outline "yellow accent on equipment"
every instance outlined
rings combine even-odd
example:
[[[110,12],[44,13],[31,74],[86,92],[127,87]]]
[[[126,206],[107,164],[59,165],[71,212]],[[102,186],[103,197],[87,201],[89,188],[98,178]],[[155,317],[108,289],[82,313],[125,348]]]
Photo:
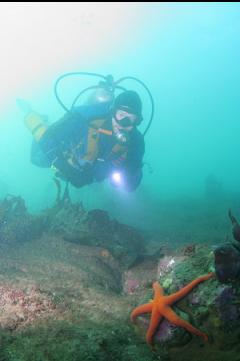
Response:
[[[86,153],[83,158],[84,160],[91,161],[97,158],[98,150],[98,145],[99,135],[98,129],[101,127],[105,120],[103,119],[97,119],[93,121],[90,124],[88,131],[87,149]]]
[[[112,136],[112,133],[114,133],[110,130],[108,130],[100,128],[99,127],[98,132],[106,135]]]
[[[105,119],[94,119],[90,124],[88,131],[87,151],[83,158],[83,159],[88,161],[92,161],[96,159],[98,155],[98,145],[99,137],[101,133],[109,136],[112,136],[112,131],[101,128],[103,124],[105,121]],[[111,152],[123,157],[124,158],[126,158],[127,152],[127,147],[124,145],[119,144],[115,144]]]
[[[45,133],[48,128],[48,127],[45,123],[42,116],[35,112],[30,112],[24,119],[25,124],[32,134],[36,142],[37,141],[38,142]]]

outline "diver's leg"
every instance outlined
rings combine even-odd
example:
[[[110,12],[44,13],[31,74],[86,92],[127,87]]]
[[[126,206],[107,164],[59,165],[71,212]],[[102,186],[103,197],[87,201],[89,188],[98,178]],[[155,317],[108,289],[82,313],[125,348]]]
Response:
[[[43,116],[33,111],[30,105],[25,100],[18,99],[17,103],[24,114],[24,120],[25,124],[32,134],[37,144],[47,159],[46,164],[49,164],[49,167],[55,170],[58,177],[68,181],[77,188],[81,187],[92,182],[92,176],[91,172],[73,167],[65,158],[61,149],[62,147],[62,138],[65,133],[67,122],[70,116],[68,113],[63,120],[58,123],[58,126],[48,126]]]
[[[38,142],[45,133],[48,128],[48,126],[46,123],[46,117],[34,111],[31,106],[28,102],[22,99],[17,99],[16,102],[18,106],[21,110],[24,116],[24,122],[26,126],[32,134],[35,141]]]
[[[30,102],[29,104],[26,100],[22,99],[21,100],[20,98],[16,100],[16,103],[18,107],[19,107],[23,114],[25,116],[31,112],[32,110],[32,106],[31,108]]]

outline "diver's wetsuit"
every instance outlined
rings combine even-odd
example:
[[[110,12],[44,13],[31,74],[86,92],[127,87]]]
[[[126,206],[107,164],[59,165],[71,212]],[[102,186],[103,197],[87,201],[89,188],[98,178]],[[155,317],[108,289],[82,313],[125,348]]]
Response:
[[[125,157],[111,151],[117,142],[116,137],[103,134],[99,134],[97,157],[90,162],[83,159],[87,149],[89,124],[92,120],[101,118],[105,120],[101,128],[112,131],[112,116],[109,104],[104,103],[95,105],[79,107],[68,113],[56,123],[50,126],[38,143],[33,142],[31,154],[31,160],[36,166],[47,167],[55,166],[59,172],[57,175],[69,181],[76,187],[81,187],[94,181],[99,182],[110,176],[114,170],[120,171],[125,179],[124,186],[126,190],[131,191],[137,188],[141,181],[142,175],[142,161],[145,149],[143,135],[135,128],[131,131],[127,147],[127,152]],[[74,158],[74,162],[70,164],[67,159],[70,154]]]

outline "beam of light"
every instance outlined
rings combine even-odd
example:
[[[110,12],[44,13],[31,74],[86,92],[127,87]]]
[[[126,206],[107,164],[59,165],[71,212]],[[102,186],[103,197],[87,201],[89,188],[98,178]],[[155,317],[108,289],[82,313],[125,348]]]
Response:
[[[112,181],[117,185],[120,186],[124,183],[123,182],[122,176],[120,172],[113,172],[111,176]]]

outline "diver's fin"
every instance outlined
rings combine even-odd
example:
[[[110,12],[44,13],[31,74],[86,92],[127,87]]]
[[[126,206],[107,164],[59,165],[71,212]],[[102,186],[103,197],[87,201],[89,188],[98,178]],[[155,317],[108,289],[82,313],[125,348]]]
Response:
[[[25,116],[31,112],[32,112],[32,108],[31,106],[26,100],[18,98],[17,100],[16,98],[16,103],[17,105],[23,113],[24,115]]]

